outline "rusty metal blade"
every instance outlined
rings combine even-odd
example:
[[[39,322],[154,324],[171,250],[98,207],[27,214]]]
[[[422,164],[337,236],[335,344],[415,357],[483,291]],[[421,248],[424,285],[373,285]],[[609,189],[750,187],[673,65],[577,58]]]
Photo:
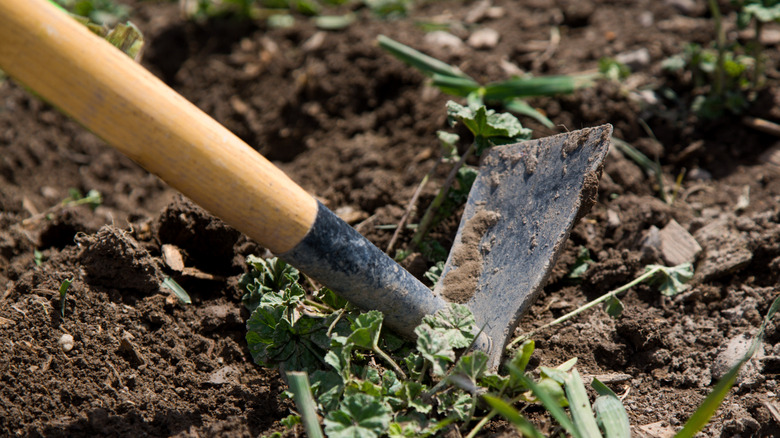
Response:
[[[465,304],[471,309],[479,326],[484,327],[489,343],[477,347],[488,351],[491,370],[498,367],[504,348],[517,327],[520,318],[531,305],[545,284],[571,230],[578,219],[586,214],[595,201],[603,160],[608,151],[612,130],[611,124],[516,144],[494,147],[483,156],[479,174],[473,186],[451,251],[441,279],[433,291],[447,301]]]

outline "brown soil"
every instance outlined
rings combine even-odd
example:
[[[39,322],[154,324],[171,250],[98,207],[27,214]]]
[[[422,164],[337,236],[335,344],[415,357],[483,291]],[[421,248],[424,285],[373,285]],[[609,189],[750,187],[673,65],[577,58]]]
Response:
[[[173,2],[136,2],[133,20],[147,35],[144,65],[285,170],[288,174],[382,248],[393,232],[377,225],[397,224],[417,185],[439,156],[435,131],[447,128],[444,104],[449,98],[426,85],[424,77],[382,52],[373,41],[381,33],[456,64],[478,80],[503,80],[518,68],[536,74],[568,74],[594,69],[600,58],[645,49],[649,59],[634,62],[634,74],[623,84],[605,82],[567,96],[531,100],[557,124],[553,131],[523,119],[537,137],[610,122],[615,134],[663,164],[667,188],[684,169],[688,170],[673,205],[658,200],[653,179],[615,149],[607,158],[596,205],[576,226],[542,296],[522,322],[519,330],[531,330],[636,277],[647,263],[666,263],[669,255],[645,238],[676,220],[701,246],[693,288],[673,298],[662,297],[649,285],[636,286],[624,296],[625,314],[616,320],[597,309],[537,336],[536,364],[554,365],[575,356],[582,374],[601,376],[622,396],[637,434],[679,427],[704,398],[745,335],[754,334],[777,291],[780,278],[780,168],[770,153],[778,139],[744,126],[736,116],[712,122],[698,121],[681,110],[686,106],[651,92],[663,85],[687,99],[682,79],[664,73],[659,63],[691,42],[707,43],[714,32],[703,1],[493,1],[504,10],[500,17],[476,14],[482,2],[436,1],[418,8],[410,19],[378,22],[359,12],[362,21],[343,31],[322,33],[304,20],[283,31],[224,19],[197,24],[181,19]],[[285,385],[276,372],[253,365],[244,340],[245,313],[236,284],[244,268],[244,256],[265,251],[197,207],[8,79],[0,83],[0,422],[2,436],[257,436],[276,430],[293,405],[278,398]],[[780,432],[769,406],[777,406],[780,333],[771,323],[762,354],[742,377],[704,433],[708,436],[774,436]],[[461,39],[483,26],[497,30],[502,37],[495,49],[448,51],[429,42],[416,20],[445,19],[462,24],[470,16],[473,23],[452,28]],[[768,44],[770,86],[760,93],[750,115],[780,120],[776,43]],[[99,190],[106,200],[99,208],[57,206],[70,188]],[[581,245],[589,249],[594,261],[581,284],[572,285],[564,278]],[[193,305],[180,305],[159,280],[170,275],[191,294]],[[434,234],[449,249],[458,218],[447,219]],[[187,269],[164,263],[162,245],[174,247]],[[64,279],[73,279],[61,316],[58,290]],[[432,261],[415,255],[409,269],[420,275]],[[513,433],[500,421],[485,430],[497,435]],[[432,184],[421,196],[420,207],[433,199]],[[550,44],[550,29],[560,30],[560,45]],[[63,334],[73,336],[73,349],[64,349]],[[400,248],[412,236],[403,232]]]

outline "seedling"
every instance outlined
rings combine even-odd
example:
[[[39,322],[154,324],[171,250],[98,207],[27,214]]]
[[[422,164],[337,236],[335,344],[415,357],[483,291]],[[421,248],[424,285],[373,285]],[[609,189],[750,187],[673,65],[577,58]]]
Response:
[[[645,267],[644,273],[630,282],[613,290],[558,318],[553,321],[516,338],[508,344],[507,349],[550,327],[566,321],[583,312],[605,302],[605,309],[610,316],[617,317],[622,313],[623,307],[622,303],[618,300],[617,295],[643,282],[651,282],[662,295],[669,296],[677,295],[688,288],[687,282],[693,278],[693,266],[689,263],[684,263],[670,268],[660,265],[649,265]]]
[[[170,277],[165,277],[161,285],[171,290],[182,303],[187,304],[191,304],[191,299],[188,293],[174,280]]]
[[[67,292],[69,288],[73,281],[73,279],[65,279],[61,284],[59,289],[60,301],[61,315],[64,317]]]
[[[77,188],[72,188],[68,190],[69,196],[63,200],[61,204],[66,207],[81,205],[88,205],[93,210],[102,204],[103,200],[100,192],[94,189],[90,190],[85,197]]]
[[[432,84],[448,95],[467,98],[470,108],[486,104],[497,104],[512,112],[533,118],[548,127],[555,126],[549,119],[526,103],[523,98],[571,93],[577,89],[590,86],[599,75],[587,74],[572,76],[527,77],[516,77],[506,80],[481,84],[457,68],[384,36],[380,35],[377,40],[378,45],[400,60],[417,69],[427,76],[431,78]]]

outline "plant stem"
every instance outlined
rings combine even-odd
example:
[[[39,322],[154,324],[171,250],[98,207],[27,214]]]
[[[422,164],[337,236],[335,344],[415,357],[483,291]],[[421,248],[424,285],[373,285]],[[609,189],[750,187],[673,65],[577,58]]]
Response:
[[[753,86],[754,89],[758,89],[762,83],[764,66],[763,59],[763,52],[760,38],[763,28],[763,21],[756,19],[754,42],[753,53],[755,65],[754,69]]]
[[[473,155],[476,149],[476,140],[461,157],[460,159],[451,170],[439,192],[431,204],[426,211],[412,239],[411,243],[412,247],[418,247],[429,230],[432,225],[435,216],[442,204],[446,198],[448,192],[455,180],[459,169],[463,166],[467,159]]]
[[[381,357],[394,368],[395,371],[400,375],[402,380],[406,380],[407,376],[396,362],[388,355],[377,345],[373,345],[373,351]]]
[[[516,338],[509,343],[506,348],[508,349],[520,342],[524,341],[533,335],[547,328],[565,321],[597,305],[606,301],[612,297],[631,288],[632,287],[643,282],[648,279],[653,277],[662,268],[658,267],[654,267],[630,282],[605,294],[598,298],[558,318],[553,321]]]
[[[725,68],[725,33],[722,24],[722,15],[721,15],[717,0],[708,0],[713,20],[715,25],[716,39],[716,46],[718,54],[717,61],[717,65],[714,80],[714,94],[718,96],[722,96]]]

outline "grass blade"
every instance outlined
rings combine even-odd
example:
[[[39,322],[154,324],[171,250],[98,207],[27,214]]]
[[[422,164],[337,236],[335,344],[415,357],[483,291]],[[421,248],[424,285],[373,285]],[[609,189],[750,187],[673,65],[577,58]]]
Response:
[[[191,304],[191,299],[187,292],[174,280],[170,277],[166,277],[161,284],[174,292],[174,293],[180,301],[186,304]]]
[[[301,413],[302,420],[308,437],[313,438],[323,438],[323,434],[319,424],[319,419],[316,413],[315,403],[312,394],[307,375],[305,372],[288,372],[287,376],[290,389],[293,394],[297,406]]]
[[[555,398],[534,381],[522,374],[518,374],[514,367],[510,366],[510,372],[527,387],[530,388],[534,395],[541,401],[544,406],[561,426],[575,438],[584,438],[580,432],[560,405],[556,402]]]
[[[457,68],[436,59],[383,35],[379,35],[377,39],[379,46],[400,60],[418,69],[429,77],[435,74],[446,76],[472,79]]]
[[[780,307],[780,295],[773,302],[758,332],[754,338],[750,348],[743,358],[722,377],[717,383],[712,391],[685,424],[683,428],[675,436],[675,438],[691,438],[706,425],[719,407],[727,395],[734,384],[741,368],[753,355],[762,341],[765,329],[769,322]]]
[[[542,438],[544,437],[541,432],[536,429],[529,421],[510,405],[500,398],[489,395],[484,395],[483,398],[491,407],[494,410],[506,418],[509,422],[513,424],[523,436],[537,438]]]
[[[532,118],[547,128],[553,128],[554,124],[550,119],[527,103],[519,99],[512,99],[504,102],[504,107],[508,110],[512,112]]]
[[[593,408],[596,413],[596,419],[603,429],[607,438],[630,438],[631,434],[630,429],[630,423],[624,407],[621,401],[613,391],[597,379],[594,378],[591,385],[600,395],[593,403]]]
[[[436,73],[432,75],[432,84],[447,94],[463,97],[465,97],[474,92],[479,90],[480,86],[479,84],[470,78],[448,76]]]
[[[592,84],[590,76],[549,76],[545,77],[517,78],[496,82],[485,85],[485,100],[502,100],[519,97],[542,96],[561,94],[569,94],[578,88]]]
[[[574,424],[585,438],[602,438],[582,380],[577,370],[573,369],[567,377],[565,384],[565,391],[567,395]]]

